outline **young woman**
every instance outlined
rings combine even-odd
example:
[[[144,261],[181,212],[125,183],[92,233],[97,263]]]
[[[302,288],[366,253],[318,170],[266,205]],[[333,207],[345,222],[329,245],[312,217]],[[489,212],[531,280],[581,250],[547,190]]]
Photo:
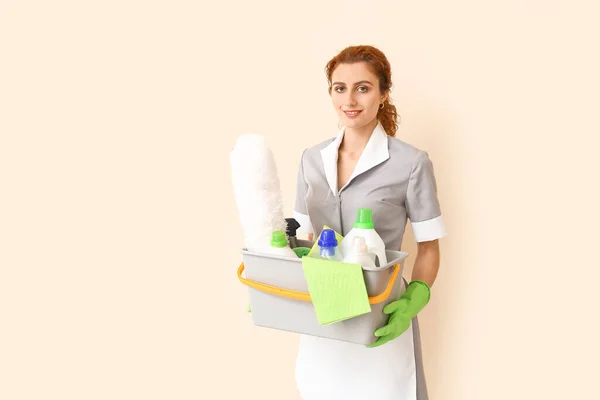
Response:
[[[438,199],[433,167],[427,153],[395,138],[397,126],[397,113],[390,101],[391,69],[388,60],[380,50],[370,46],[353,46],[345,49],[328,62],[326,70],[333,105],[343,126],[336,136],[303,151],[299,168],[294,216],[301,225],[300,231],[316,239],[325,224],[344,236],[352,229],[358,208],[371,208],[375,229],[385,242],[386,248],[400,250],[407,220],[410,219],[418,248],[411,280],[401,298],[383,309],[389,316],[388,325],[373,333],[380,338],[374,345],[365,346],[310,336],[301,336],[296,367],[296,380],[299,392],[304,400],[368,399],[383,400],[428,400],[423,372],[417,314],[429,301],[430,289],[435,280],[439,265],[438,239],[446,234]]]

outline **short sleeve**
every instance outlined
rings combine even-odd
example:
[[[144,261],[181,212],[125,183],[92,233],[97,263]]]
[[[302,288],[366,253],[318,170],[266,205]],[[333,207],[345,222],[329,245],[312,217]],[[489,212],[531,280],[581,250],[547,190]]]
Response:
[[[303,163],[305,150],[302,154],[298,169],[295,205],[294,204],[293,216],[300,225],[300,228],[297,229],[297,232],[309,234],[314,232],[307,208],[305,199],[308,191],[308,185],[305,179]]]
[[[429,157],[427,152],[420,151],[413,165],[411,172],[407,189],[406,205],[407,215],[410,220],[416,242],[431,241],[442,237],[447,234],[444,222],[442,218],[440,205],[437,194],[437,186],[434,173],[433,165]]]

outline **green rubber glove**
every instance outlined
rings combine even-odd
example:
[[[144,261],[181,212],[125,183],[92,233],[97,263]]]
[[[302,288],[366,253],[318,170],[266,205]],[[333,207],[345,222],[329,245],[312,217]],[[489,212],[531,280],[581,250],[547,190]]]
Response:
[[[430,299],[430,288],[425,282],[414,280],[408,285],[406,290],[399,299],[390,303],[383,308],[384,313],[390,315],[387,325],[375,330],[374,335],[378,337],[377,341],[372,344],[365,346],[369,348],[380,346],[396,338],[406,331],[409,327],[412,319],[426,306]]]

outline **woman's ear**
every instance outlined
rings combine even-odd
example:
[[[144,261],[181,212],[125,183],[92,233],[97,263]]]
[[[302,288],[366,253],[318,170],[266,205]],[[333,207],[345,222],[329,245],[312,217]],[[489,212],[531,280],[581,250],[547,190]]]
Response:
[[[389,99],[389,91],[387,91],[382,95],[381,102],[382,103],[383,103]]]

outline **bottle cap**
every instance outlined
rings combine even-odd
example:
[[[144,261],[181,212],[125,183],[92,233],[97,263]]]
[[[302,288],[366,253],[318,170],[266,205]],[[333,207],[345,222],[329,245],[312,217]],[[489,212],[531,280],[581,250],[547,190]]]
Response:
[[[334,231],[330,229],[324,229],[321,233],[321,234],[318,241],[318,245],[321,247],[336,247],[338,244],[336,236]]]
[[[287,239],[285,233],[282,231],[274,231],[272,234],[271,245],[272,247],[281,248],[287,246]]]
[[[357,217],[354,226],[355,228],[364,229],[373,229],[374,225],[372,219],[372,210],[369,208],[359,208],[357,212]]]

